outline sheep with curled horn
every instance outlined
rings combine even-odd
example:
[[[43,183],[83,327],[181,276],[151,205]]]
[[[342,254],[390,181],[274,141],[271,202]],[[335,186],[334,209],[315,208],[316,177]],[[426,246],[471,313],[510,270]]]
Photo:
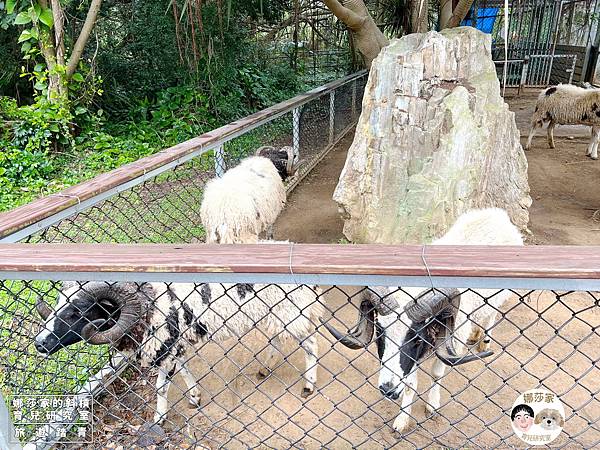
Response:
[[[285,205],[286,199],[286,191],[283,181],[295,174],[301,163],[290,146],[279,149],[272,147],[260,147],[253,156],[243,159],[239,165],[229,170],[220,178],[216,178],[206,183],[200,210],[202,222],[206,231],[206,243],[234,244],[239,243],[257,243],[260,234],[266,230],[268,239],[272,237],[272,226]]]
[[[489,331],[495,323],[498,310],[511,295],[510,291],[487,289],[468,290],[464,289],[430,289],[423,287],[414,287],[399,289],[374,287],[366,290],[360,305],[359,323],[346,335],[324,322],[326,329],[342,344],[352,349],[363,349],[367,347],[375,334],[380,365],[378,388],[385,397],[396,400],[402,396],[400,413],[394,421],[393,428],[399,432],[405,432],[409,427],[411,407],[417,387],[417,369],[426,357],[432,354],[436,356],[430,372],[434,382],[425,405],[427,413],[434,414],[440,405],[440,388],[439,381],[443,376],[447,365],[454,366],[480,360],[493,354],[489,349],[490,345]],[[518,230],[511,222],[506,211],[496,208],[469,211],[460,216],[446,234],[431,244],[436,245],[523,245],[522,237]],[[473,349],[474,353],[465,351],[467,345]]]
[[[307,397],[314,392],[317,375],[318,346],[315,331],[318,318],[322,316],[322,307],[319,302],[320,289],[316,286],[203,283],[145,283],[141,284],[94,282],[81,283],[65,282],[59,293],[59,301],[54,311],[41,298],[35,307],[45,323],[35,339],[35,347],[41,354],[49,355],[83,340],[92,345],[110,344],[119,352],[140,363],[141,367],[154,367],[158,369],[156,384],[157,400],[154,420],[158,423],[164,421],[168,411],[168,392],[173,376],[180,372],[187,387],[186,396],[192,406],[199,406],[201,389],[186,364],[203,344],[210,341],[220,342],[232,337],[238,338],[256,327],[271,340],[263,367],[258,371],[259,379],[268,376],[280,355],[285,354],[282,346],[285,339],[294,338],[305,352],[304,386],[301,396]]]

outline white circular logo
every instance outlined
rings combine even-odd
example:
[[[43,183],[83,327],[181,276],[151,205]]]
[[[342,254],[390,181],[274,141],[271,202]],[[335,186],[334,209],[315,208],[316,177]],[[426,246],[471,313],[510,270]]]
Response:
[[[510,415],[512,427],[516,435],[522,440],[530,445],[545,445],[555,440],[561,432],[564,425],[564,407],[556,395],[544,389],[534,389],[525,392],[518,397],[514,403]]]

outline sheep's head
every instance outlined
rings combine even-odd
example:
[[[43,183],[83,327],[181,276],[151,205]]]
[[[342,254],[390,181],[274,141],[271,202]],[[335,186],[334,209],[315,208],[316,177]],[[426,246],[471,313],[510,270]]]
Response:
[[[358,323],[348,334],[344,335],[324,321],[324,325],[332,335],[344,345],[353,349],[366,348],[372,340],[375,330],[378,354],[381,365],[379,377],[379,389],[386,397],[397,399],[403,392],[405,378],[424,357],[434,351],[439,359],[448,365],[462,364],[491,355],[491,351],[476,354],[458,355],[455,349],[451,335],[454,325],[454,315],[461,293],[455,289],[436,289],[423,291],[417,298],[400,305],[394,296],[380,296],[371,291],[366,291],[360,306],[360,315]]]
[[[286,146],[279,149],[269,146],[263,146],[256,150],[255,156],[259,156],[267,158],[274,164],[280,176],[284,181],[289,177],[294,175],[302,163],[295,154],[293,148],[289,146]]]
[[[48,355],[52,354],[63,348],[83,340],[93,344],[115,343],[125,335],[135,324],[141,314],[141,302],[138,294],[129,291],[118,285],[112,285],[101,282],[93,282],[80,285],[76,283],[66,283],[59,295],[58,305],[53,311],[40,297],[36,305],[36,309],[44,321],[42,329],[35,338],[35,345],[38,352]]]

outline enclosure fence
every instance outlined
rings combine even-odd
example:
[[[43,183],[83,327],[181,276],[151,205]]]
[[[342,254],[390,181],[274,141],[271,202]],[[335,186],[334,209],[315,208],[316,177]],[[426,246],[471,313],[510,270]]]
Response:
[[[479,248],[276,244],[248,246],[214,246],[194,244],[205,240],[198,210],[204,184],[263,145],[292,146],[306,162],[300,174],[287,185],[290,190],[341,140],[348,139],[359,114],[367,74],[362,71],[186,142],[0,216],[0,392],[10,411],[14,438],[30,448],[218,448],[355,448],[424,447],[429,445],[497,447],[523,445],[512,431],[510,413],[516,396],[529,389],[542,387],[555,394],[564,406],[564,427],[552,448],[592,448],[600,444],[599,299],[600,249],[592,247]],[[434,317],[415,318],[425,300],[439,306]],[[328,326],[342,333],[335,338]]]
[[[199,212],[203,189],[207,181],[234,166],[244,157],[252,154],[261,146],[292,146],[304,164],[287,185],[289,193],[340,140],[351,137],[347,135],[356,123],[361,111],[363,93],[367,78],[367,71],[362,71],[330,83],[160,152],[101,175],[93,179],[0,215],[0,242],[62,242],[181,243],[204,242],[204,235]]]
[[[544,388],[564,406],[564,424],[550,448],[594,448],[600,445],[600,252],[598,247],[488,247],[270,244],[246,246],[164,245],[0,244],[0,276],[4,310],[12,314],[2,322],[2,392],[13,415],[15,433],[32,448],[45,448],[56,441],[67,448],[134,448],[153,445],[163,448],[355,448],[472,447],[497,448],[524,446],[511,427],[511,411],[518,396],[529,390]],[[413,307],[429,295],[443,299],[434,317],[415,318]],[[94,337],[111,327],[119,333],[112,345],[93,345]],[[471,362],[446,366],[451,338],[458,356]],[[133,303],[139,306],[134,324],[118,326],[118,314],[131,315]],[[78,317],[96,320],[93,331],[84,331]],[[32,299],[39,295],[48,304],[38,303],[39,318]],[[334,338],[326,325],[334,326],[342,335]]]
[[[544,87],[555,84],[564,83],[572,84],[577,59],[577,55],[544,55],[533,55],[520,59],[510,59],[506,61],[500,60],[494,61],[500,83],[503,84],[504,80],[504,67],[505,63],[507,67],[506,74],[506,86],[511,87],[518,87],[519,90],[525,87]]]

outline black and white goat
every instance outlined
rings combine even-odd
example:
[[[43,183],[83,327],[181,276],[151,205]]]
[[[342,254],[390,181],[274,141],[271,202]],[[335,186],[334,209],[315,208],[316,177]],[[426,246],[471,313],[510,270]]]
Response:
[[[200,210],[202,222],[206,231],[206,242],[226,244],[247,243],[257,243],[261,232],[266,231],[270,239],[272,234],[271,227],[284,207],[286,200],[286,191],[283,181],[294,174],[300,165],[292,147],[277,149],[270,147],[262,147],[257,150],[255,155],[242,160],[239,165],[229,170],[220,178],[216,178],[206,183]]]
[[[155,421],[159,423],[165,419],[168,409],[167,396],[172,377],[180,371],[188,388],[188,397],[191,405],[199,405],[200,390],[186,364],[199,346],[208,341],[223,341],[231,337],[238,337],[258,326],[272,342],[264,366],[258,373],[263,378],[269,374],[277,356],[282,354],[281,338],[294,337],[305,351],[305,383],[301,396],[306,397],[313,392],[317,377],[318,348],[315,327],[323,309],[318,301],[320,292],[317,286],[239,284],[147,283],[142,284],[93,282],[83,283],[65,282],[60,292],[58,305],[53,311],[43,300],[39,299],[36,308],[45,322],[42,330],[35,338],[36,349],[42,354],[50,355],[62,348],[83,340],[91,344],[111,344],[123,354],[139,361],[142,367],[156,367],[160,370],[156,381],[157,397]]]
[[[488,332],[495,322],[498,310],[511,294],[507,291],[484,289],[473,290],[441,289],[432,290],[420,286],[400,289],[371,288],[367,290],[360,306],[360,321],[350,334],[344,335],[328,324],[323,323],[336,339],[349,348],[360,349],[370,345],[375,329],[378,353],[380,361],[379,388],[385,397],[396,400],[402,396],[401,410],[392,427],[399,432],[405,432],[409,425],[411,408],[417,387],[417,369],[425,357],[435,352],[437,357],[431,368],[431,375],[434,381],[426,406],[427,413],[433,413],[440,407],[440,388],[438,380],[444,375],[446,365],[457,365],[480,359],[491,355]],[[439,245],[523,245],[522,237],[504,210],[492,208],[472,211],[462,214],[444,236],[431,244]],[[475,347],[476,354],[464,353],[465,343]]]

